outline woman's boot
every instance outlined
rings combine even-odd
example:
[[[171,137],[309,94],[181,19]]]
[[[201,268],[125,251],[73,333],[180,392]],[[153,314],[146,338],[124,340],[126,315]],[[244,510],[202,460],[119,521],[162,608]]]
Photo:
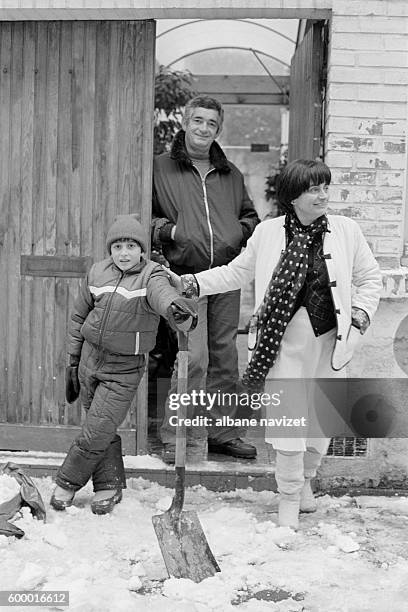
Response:
[[[301,491],[300,498],[300,512],[307,513],[314,513],[317,509],[317,503],[315,498],[313,492],[311,485],[311,478],[305,478],[305,481]]]
[[[302,488],[300,499],[300,512],[309,513],[315,512],[317,509],[317,504],[311,485],[311,479],[315,477],[318,468],[321,462],[323,454],[318,450],[313,447],[308,447],[304,455],[304,472],[305,482]]]
[[[299,497],[294,496],[293,494],[289,496],[281,494],[278,513],[278,518],[279,526],[284,527],[289,527],[295,530],[297,530],[299,526]]]
[[[280,495],[279,510],[278,512],[279,526],[286,526],[296,530],[298,528],[298,524],[301,491],[304,483],[303,468],[303,451],[288,451],[276,450],[276,470],[275,475]]]

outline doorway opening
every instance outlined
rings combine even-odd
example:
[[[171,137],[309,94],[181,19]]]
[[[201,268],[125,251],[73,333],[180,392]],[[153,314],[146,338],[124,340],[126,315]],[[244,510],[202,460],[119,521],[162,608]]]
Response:
[[[329,23],[327,19],[176,19],[158,20],[156,24],[156,66],[179,71],[188,71],[192,76],[192,88],[196,93],[215,97],[223,104],[225,111],[223,131],[217,140],[228,157],[243,173],[249,194],[261,219],[277,216],[280,212],[270,187],[273,180],[288,160],[304,157],[324,157],[324,136],[326,85],[326,71]],[[149,379],[149,416],[150,448],[159,449],[158,430],[164,414],[164,402],[168,388],[161,377],[159,383],[153,374]],[[240,332],[246,332],[249,318],[253,311],[254,288],[252,283],[241,290]],[[241,374],[245,366],[246,354],[246,334],[238,335]],[[158,339],[159,347],[169,346],[169,338],[164,335]],[[172,352],[176,352],[175,339],[173,335]],[[169,365],[169,358],[164,358],[165,368]],[[161,332],[167,334],[164,325]],[[156,372],[157,361],[153,365]]]

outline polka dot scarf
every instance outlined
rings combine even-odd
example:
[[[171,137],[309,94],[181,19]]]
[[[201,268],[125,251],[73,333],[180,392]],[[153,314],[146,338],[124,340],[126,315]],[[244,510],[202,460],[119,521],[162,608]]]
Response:
[[[292,238],[282,255],[268,285],[263,302],[258,312],[258,335],[257,342],[250,361],[242,378],[243,385],[253,391],[262,391],[265,379],[270,369],[275,363],[284,332],[293,315],[297,296],[303,285],[306,277],[308,266],[308,255],[309,247],[316,236],[327,231],[327,218],[324,214],[308,226],[302,226],[294,214],[287,214],[285,223],[288,233]]]

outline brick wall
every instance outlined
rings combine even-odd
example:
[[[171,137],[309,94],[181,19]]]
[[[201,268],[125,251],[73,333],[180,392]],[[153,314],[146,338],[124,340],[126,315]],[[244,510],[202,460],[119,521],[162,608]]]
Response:
[[[328,98],[326,122],[326,138],[327,162],[333,171],[332,210],[351,217],[359,222],[382,268],[390,269],[390,277],[399,269],[404,241],[408,240],[404,227],[407,202],[406,189],[407,158],[406,153],[407,130],[408,56],[408,3],[396,1],[361,0],[337,0],[333,4],[333,18],[331,24],[328,75]],[[406,293],[404,284],[398,293]]]

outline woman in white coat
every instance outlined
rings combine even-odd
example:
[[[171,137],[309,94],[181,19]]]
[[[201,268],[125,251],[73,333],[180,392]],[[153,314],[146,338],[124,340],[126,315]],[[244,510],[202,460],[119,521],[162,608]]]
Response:
[[[277,378],[295,378],[299,380],[345,376],[344,368],[351,358],[361,335],[366,331],[378,305],[382,283],[378,265],[357,223],[347,217],[327,215],[331,174],[329,168],[319,160],[296,160],[287,165],[281,173],[277,195],[287,215],[265,221],[257,226],[244,251],[228,265],[181,277],[184,292],[190,296],[224,292],[239,288],[255,277],[255,306],[259,321],[256,345],[242,381],[249,391],[266,389]],[[315,511],[316,505],[310,484],[331,439],[323,437],[275,437],[267,433],[266,441],[276,448],[276,480],[280,494],[279,524],[297,528],[299,511]],[[305,406],[297,406],[306,416],[311,408],[309,398],[306,393],[301,399]]]

